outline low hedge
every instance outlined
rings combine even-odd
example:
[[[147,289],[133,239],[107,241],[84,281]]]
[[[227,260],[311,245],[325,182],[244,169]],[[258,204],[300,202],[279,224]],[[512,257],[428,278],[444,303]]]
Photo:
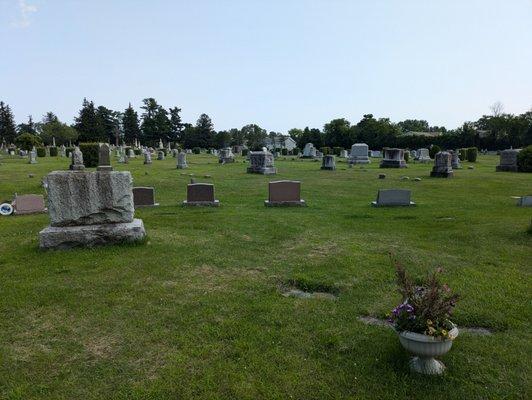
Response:
[[[201,152],[201,148],[199,147],[194,147],[192,150],[193,154],[200,154]]]
[[[50,157],[57,157],[58,155],[58,148],[54,146],[50,146],[52,147],[49,147],[49,153]]]
[[[89,168],[93,168],[98,166],[99,143],[80,143],[79,148],[83,155],[83,159],[85,167]]]
[[[429,154],[430,158],[434,159],[436,154],[441,151],[441,148],[437,145],[432,145],[429,150]]]
[[[519,171],[524,172],[532,172],[532,145],[529,145],[521,150],[518,154],[517,157],[517,162],[519,170]]]
[[[471,147],[467,149],[467,161],[470,162],[476,162],[478,154],[478,149],[475,147]]]
[[[37,157],[45,157],[46,155],[46,149],[43,147],[37,147],[36,150],[37,153]]]

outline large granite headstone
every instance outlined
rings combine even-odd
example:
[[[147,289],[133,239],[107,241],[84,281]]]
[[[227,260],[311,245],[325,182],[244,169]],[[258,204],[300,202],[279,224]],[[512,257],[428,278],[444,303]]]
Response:
[[[40,247],[44,249],[54,248],[61,249],[76,247],[91,247],[97,245],[137,241],[145,238],[145,232],[142,220],[134,218],[134,207],[132,189],[132,178],[130,173],[126,171],[85,172],[87,171],[53,171],[45,177],[45,184],[48,194],[50,225],[39,233]]]
[[[276,169],[274,166],[274,158],[272,154],[266,150],[261,151],[253,151],[249,153],[249,158],[250,164],[247,169],[247,173],[254,173],[266,175],[272,175],[277,173]]]
[[[374,207],[388,206],[411,206],[416,204],[411,201],[411,191],[404,189],[380,189],[378,192],[377,200],[371,203]]]
[[[214,185],[205,183],[192,183],[187,185],[187,200],[183,201],[183,206],[219,206],[219,201],[215,199]]]
[[[449,178],[453,177],[452,162],[451,164],[452,157],[451,153],[444,151],[440,151],[435,155],[434,164],[433,168],[430,175],[432,177],[440,177]]]
[[[336,170],[335,157],[334,155],[324,155],[322,159],[322,164],[321,169],[324,170]]]
[[[350,155],[348,161],[348,163],[352,165],[357,164],[368,164],[371,162],[368,155],[369,153],[369,148],[367,144],[363,143],[356,143],[352,145]]]
[[[501,151],[500,157],[500,164],[496,168],[497,172],[503,171],[504,172],[517,172],[518,170],[517,160],[517,156],[520,150],[521,149],[508,149]]]
[[[406,162],[404,159],[404,150],[397,148],[384,148],[384,157],[380,164],[380,168],[406,168],[407,166]]]
[[[277,181],[269,182],[269,198],[265,202],[265,206],[306,206],[305,201],[301,199],[301,185],[300,181],[294,181],[285,180],[281,181]]]

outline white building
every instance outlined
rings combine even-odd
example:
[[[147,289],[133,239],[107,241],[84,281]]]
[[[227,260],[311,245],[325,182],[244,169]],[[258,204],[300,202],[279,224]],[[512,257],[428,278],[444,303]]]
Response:
[[[267,148],[267,149],[271,151],[275,149],[276,148],[285,148],[289,151],[293,150],[297,145],[295,141],[288,135],[286,134],[287,135],[277,136],[275,138],[275,147],[272,143],[272,142],[271,138],[267,137],[264,142],[264,144]]]

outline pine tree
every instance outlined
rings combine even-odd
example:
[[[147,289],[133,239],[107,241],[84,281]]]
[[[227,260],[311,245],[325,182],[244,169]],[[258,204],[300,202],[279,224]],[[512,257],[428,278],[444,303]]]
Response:
[[[212,146],[214,137],[214,127],[212,122],[210,118],[207,114],[201,114],[196,124],[195,129],[195,145],[191,147],[208,148]]]
[[[1,101],[0,102],[0,142],[8,144],[14,143],[14,140],[16,136],[16,131],[13,113],[8,105]]]
[[[75,119],[75,128],[79,134],[78,139],[79,142],[96,142],[101,140],[105,140],[105,134],[99,121],[94,104],[91,100],[90,102],[84,99],[79,115]]]
[[[156,145],[161,140],[168,142],[171,136],[171,124],[168,117],[168,113],[163,107],[158,104],[154,98],[147,98],[143,100],[144,105],[141,108],[145,111],[142,115],[142,123],[141,125],[143,142],[149,145]]]
[[[160,107],[154,98],[147,98],[143,100],[143,106],[140,108],[144,110],[142,116],[141,114],[142,120],[141,126],[142,134],[142,141],[147,145],[154,146],[159,139],[158,137],[157,126],[155,119],[155,116],[159,107]]]
[[[129,144],[133,144],[136,139],[140,139],[141,135],[141,131],[139,125],[139,121],[137,113],[132,107],[130,102],[129,105],[126,109],[123,114],[122,122],[124,137],[125,142]]]
[[[36,124],[34,123],[31,115],[29,115],[28,118],[28,122],[26,123],[22,123],[17,126],[17,130],[18,134],[27,133],[33,134],[33,135],[37,134],[36,128]]]
[[[101,135],[98,140],[111,143],[115,140],[116,130],[120,126],[120,122],[121,118],[120,113],[114,111],[107,108],[103,106],[99,106],[96,110],[96,115],[98,121],[99,131]]]
[[[169,108],[170,120],[170,140],[176,142],[181,142],[183,139],[183,129],[184,129],[181,117],[179,114],[181,112],[181,108],[175,107],[173,108]]]

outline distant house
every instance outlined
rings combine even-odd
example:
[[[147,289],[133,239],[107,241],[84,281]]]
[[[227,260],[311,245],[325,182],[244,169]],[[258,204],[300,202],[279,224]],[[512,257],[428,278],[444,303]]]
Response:
[[[276,148],[285,148],[289,151],[293,150],[297,145],[295,141],[288,135],[282,135],[281,137],[277,136],[275,139],[275,145],[273,145],[272,141],[269,137],[265,139],[264,144],[267,148],[269,150],[273,150]]]
[[[429,137],[433,138],[438,137],[442,135],[442,132],[429,132],[413,131],[409,131],[404,133],[404,136],[416,136]]]

